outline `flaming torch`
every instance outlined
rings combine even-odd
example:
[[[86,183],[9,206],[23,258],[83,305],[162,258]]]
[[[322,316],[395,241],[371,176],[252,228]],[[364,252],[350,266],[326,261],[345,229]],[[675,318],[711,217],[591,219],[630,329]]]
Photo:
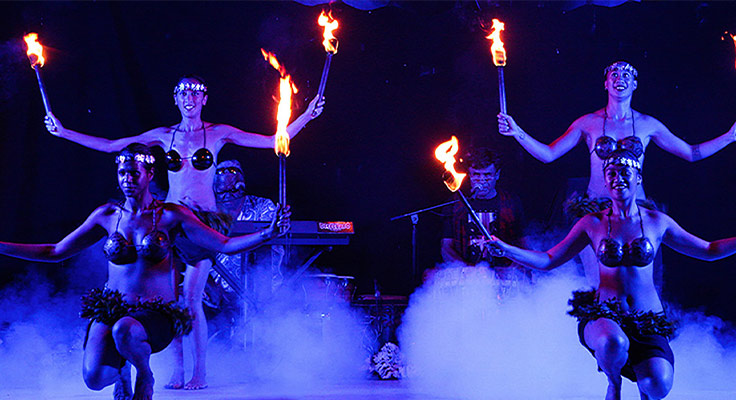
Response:
[[[279,101],[277,113],[277,128],[275,136],[275,152],[279,159],[279,202],[282,206],[286,206],[286,158],[290,153],[289,144],[290,138],[286,129],[288,125],[291,115],[291,95],[297,93],[298,90],[291,80],[291,77],[286,72],[285,68],[281,65],[273,54],[261,49],[264,59],[268,61],[280,73],[279,96]]]
[[[736,47],[736,35],[732,34],[729,34],[732,39],[733,39],[735,47]],[[735,63],[735,68],[736,66],[736,61]]]
[[[506,52],[500,37],[500,33],[504,30],[505,24],[497,19],[493,19],[492,32],[485,38],[491,40],[492,42],[490,49],[493,59],[494,65],[497,67],[499,84],[499,89],[500,111],[505,114],[507,112],[506,107],[506,98],[504,76],[504,67],[506,64]]]
[[[324,9],[318,18],[318,24],[324,27],[323,42],[322,42],[326,52],[326,57],[318,90],[318,96],[321,100],[324,92],[332,58],[337,52],[338,44],[338,40],[333,36],[333,31],[338,28],[338,21],[332,18],[331,11],[325,14]]]
[[[459,150],[459,145],[456,137],[452,136],[450,140],[439,145],[435,150],[435,158],[444,164],[445,170],[443,177],[443,181],[451,192],[457,193],[467,209],[470,216],[481,232],[487,240],[491,241],[491,235],[470,204],[466,196],[459,190],[466,175],[467,174],[457,172],[454,167],[455,161],[455,155]]]
[[[44,66],[45,59],[43,56],[43,47],[37,40],[39,36],[35,33],[30,33],[24,37],[27,47],[27,53],[32,67],[35,71],[45,110],[47,114],[51,112],[51,110],[44,85],[40,73],[40,67]]]

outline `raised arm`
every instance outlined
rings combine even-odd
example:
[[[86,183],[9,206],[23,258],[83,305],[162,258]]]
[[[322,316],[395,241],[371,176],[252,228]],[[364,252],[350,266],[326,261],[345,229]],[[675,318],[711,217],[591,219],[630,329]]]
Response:
[[[65,128],[61,123],[52,113],[48,113],[45,119],[46,129],[53,135],[63,138],[92,149],[109,153],[119,151],[128,145],[134,143],[141,143],[147,146],[152,146],[156,145],[163,146],[160,136],[167,128],[156,128],[136,136],[128,137],[117,139],[108,139],[94,136],[82,133]]]
[[[666,230],[663,239],[663,243],[676,251],[689,256],[703,260],[710,261],[721,259],[736,253],[736,237],[718,240],[710,242],[704,240],[691,234],[678,225],[672,218],[663,214],[663,218],[665,218]]]
[[[24,244],[5,242],[0,242],[0,254],[32,261],[53,262],[64,260],[91,246],[106,234],[105,229],[100,225],[99,221],[104,211],[109,206],[102,206],[93,212],[84,223],[56,244]]]
[[[582,132],[578,126],[579,120],[574,122],[567,130],[564,134],[548,145],[541,143],[526,133],[514,120],[510,115],[502,113],[498,113],[498,127],[500,134],[508,136],[513,136],[526,151],[535,158],[544,163],[548,163],[557,159],[572,149],[580,140]]]
[[[237,128],[227,125],[221,125],[221,129],[226,130],[222,137],[225,142],[245,147],[258,148],[274,148],[275,144],[275,135],[265,135],[243,131]],[[290,138],[294,137],[305,127],[307,123],[321,114],[324,104],[324,99],[319,99],[316,95],[309,104],[305,111],[290,124],[286,128]]]
[[[586,216],[577,222],[565,238],[551,249],[545,252],[523,249],[506,243],[496,238],[495,243],[503,252],[503,256],[508,258],[517,263],[530,268],[541,270],[550,270],[558,267],[568,261],[583,250],[590,240],[585,228],[590,222],[589,220],[590,216]]]
[[[279,205],[269,226],[262,231],[240,236],[232,237],[225,236],[210,228],[199,220],[189,209],[179,206],[174,206],[173,210],[175,211],[179,222],[184,232],[191,241],[198,245],[207,249],[230,255],[253,249],[258,247],[269,240],[279,235],[279,232],[288,230],[290,223],[290,217],[291,213],[288,206],[284,207]]]
[[[736,140],[736,123],[734,123],[728,131],[721,135],[708,141],[693,145],[689,144],[682,139],[674,135],[666,126],[656,119],[649,117],[655,128],[651,136],[652,141],[664,150],[688,161],[693,162],[711,156]]]

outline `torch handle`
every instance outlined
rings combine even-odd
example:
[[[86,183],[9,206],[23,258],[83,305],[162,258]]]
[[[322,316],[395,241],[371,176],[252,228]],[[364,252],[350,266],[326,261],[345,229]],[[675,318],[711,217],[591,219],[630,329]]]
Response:
[[[474,222],[478,227],[481,232],[486,239],[491,240],[491,234],[483,224],[470,204],[468,200],[464,194],[459,190],[455,193],[457,193],[467,209],[469,214]]]
[[[499,91],[500,111],[505,114],[507,113],[506,104],[505,82],[504,77],[504,67],[500,65],[497,69],[498,73],[499,87]]]
[[[324,93],[325,88],[330,67],[333,53],[327,52],[325,62],[324,64],[320,82],[318,89],[318,96],[320,100]]]
[[[41,78],[40,71],[40,69],[38,65],[34,65],[33,67],[35,71],[41,95],[45,110],[47,114],[51,112],[51,110],[46,92],[45,87]]]
[[[282,207],[286,207],[286,155],[282,153],[278,154],[279,164],[279,203]]]

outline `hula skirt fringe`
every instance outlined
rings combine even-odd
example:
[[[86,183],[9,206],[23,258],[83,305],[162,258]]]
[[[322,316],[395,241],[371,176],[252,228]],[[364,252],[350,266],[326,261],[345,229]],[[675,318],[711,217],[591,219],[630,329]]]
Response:
[[[615,298],[601,302],[598,299],[595,290],[589,290],[587,291],[577,291],[573,292],[573,297],[567,302],[573,308],[567,313],[576,318],[578,322],[586,320],[591,321],[601,318],[611,319],[622,327],[626,327],[636,331],[644,335],[660,335],[668,338],[672,337],[676,329],[676,324],[671,321],[666,317],[664,312],[643,311],[627,311],[622,309],[621,305]]]
[[[80,313],[80,317],[111,326],[120,319],[135,311],[146,310],[150,310],[158,312],[167,316],[171,319],[176,336],[180,336],[188,334],[192,329],[192,318],[187,310],[175,305],[173,301],[166,302],[159,298],[142,302],[130,303],[124,300],[122,295],[119,291],[106,288],[101,289],[97,288],[92,290],[87,294],[82,297],[82,309]]]

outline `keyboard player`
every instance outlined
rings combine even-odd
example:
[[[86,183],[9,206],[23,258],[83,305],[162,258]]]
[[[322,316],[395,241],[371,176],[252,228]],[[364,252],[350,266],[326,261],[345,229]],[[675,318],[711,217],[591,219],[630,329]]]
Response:
[[[276,210],[276,205],[270,199],[246,194],[246,188],[243,171],[238,160],[226,160],[217,164],[213,187],[216,198],[218,209],[232,217],[234,221],[270,221]],[[263,280],[270,280],[270,287],[274,288],[282,283],[283,277],[281,267],[284,257],[284,248],[281,244],[280,245],[264,246],[249,253],[248,257],[253,257],[249,264],[258,266],[259,275],[256,279]],[[217,262],[229,272],[231,277],[239,282],[243,282],[241,267],[241,254],[230,256],[218,253]],[[213,269],[210,274],[217,286],[227,293],[227,296],[233,298],[233,289],[228,282]],[[209,299],[213,302],[217,299]]]

